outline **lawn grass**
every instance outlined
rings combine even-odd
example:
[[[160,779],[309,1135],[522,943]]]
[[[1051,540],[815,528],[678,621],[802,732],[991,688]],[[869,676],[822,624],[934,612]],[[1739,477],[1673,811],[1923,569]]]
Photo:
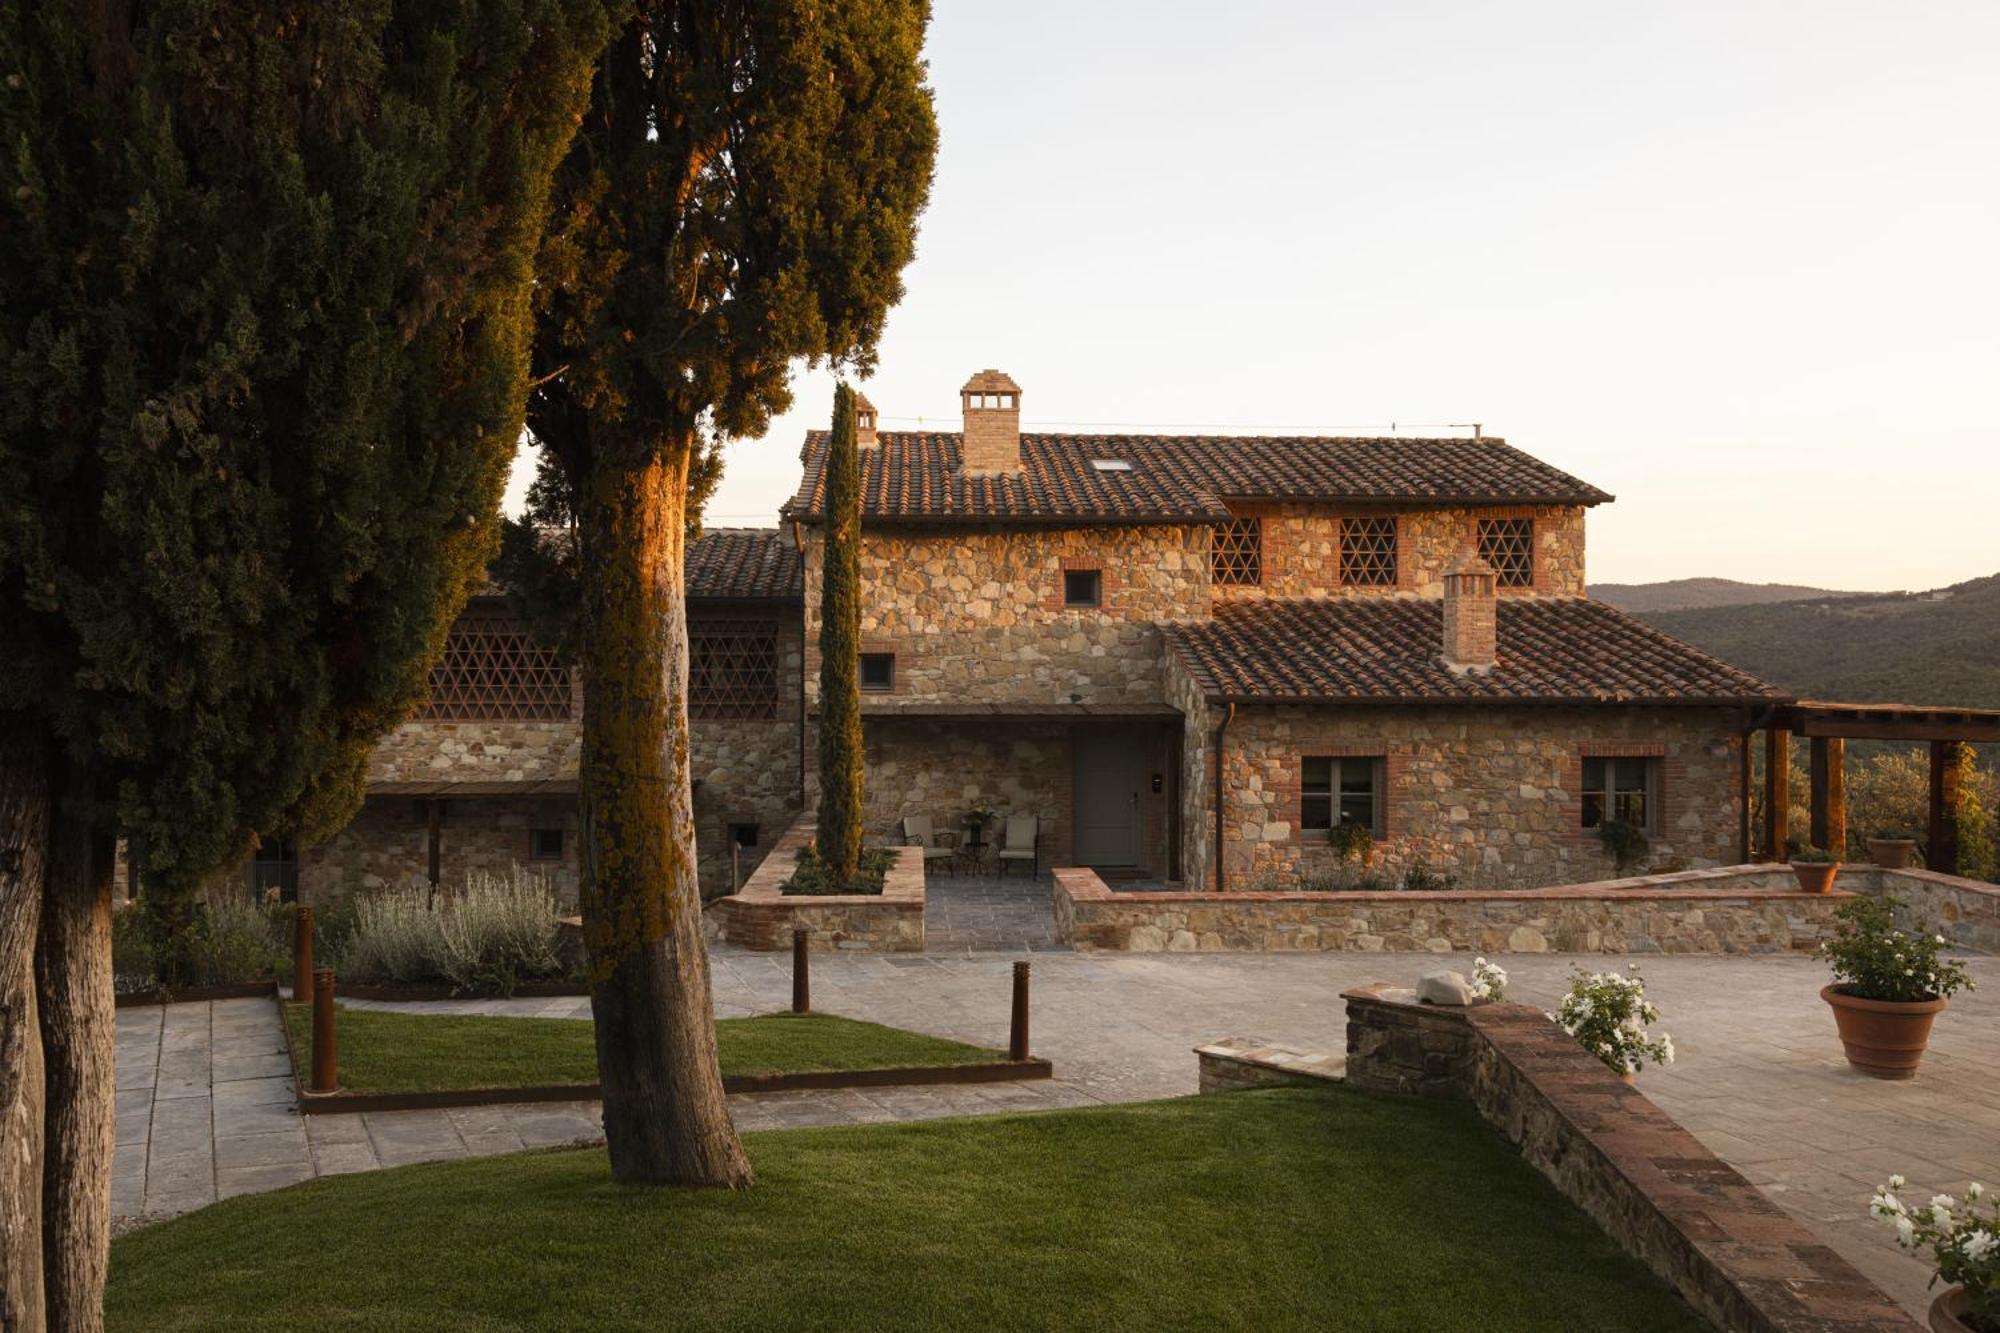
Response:
[[[346,1093],[379,1093],[586,1084],[597,1081],[593,1025],[589,1020],[429,1014],[335,1006],[339,1083]],[[1005,1059],[1005,1053],[881,1025],[833,1016],[780,1013],[716,1023],[721,1069],[726,1076],[981,1063]],[[308,1005],[287,1004],[286,1017],[296,1058],[302,1066],[310,1061],[310,1013]]]
[[[749,1134],[745,1140],[759,1180],[748,1192],[657,1190],[612,1185],[602,1149],[557,1150],[327,1178],[278,1192],[233,1198],[114,1241],[107,1309],[111,1330],[892,1329],[1306,1328],[1421,1333],[1447,1329],[1694,1333],[1705,1326],[1661,1283],[1617,1248],[1463,1104],[1335,1090],[1276,1089],[1075,1111]]]

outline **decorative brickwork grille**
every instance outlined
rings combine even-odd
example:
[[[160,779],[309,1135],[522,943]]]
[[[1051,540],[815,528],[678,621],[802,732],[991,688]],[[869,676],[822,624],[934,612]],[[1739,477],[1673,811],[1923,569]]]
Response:
[[[1381,517],[1352,517],[1341,520],[1340,575],[1343,584],[1362,586],[1395,586],[1398,582],[1397,522],[1393,516]]]
[[[1482,519],[1477,524],[1478,551],[1481,558],[1495,569],[1499,587],[1532,587],[1534,583],[1533,550],[1533,522],[1529,518],[1511,519]]]
[[[767,719],[775,716],[778,699],[778,634],[776,622],[766,619],[702,619],[689,622],[690,669],[689,708],[691,717],[714,719]]]
[[[1212,542],[1212,576],[1215,583],[1225,585],[1257,585],[1261,583],[1261,521],[1258,517],[1236,518],[1214,528]]]
[[[489,720],[564,720],[571,716],[571,673],[553,651],[536,644],[521,623],[505,615],[463,614],[449,631],[443,656],[430,673],[430,701],[417,714],[422,719],[446,721]]]

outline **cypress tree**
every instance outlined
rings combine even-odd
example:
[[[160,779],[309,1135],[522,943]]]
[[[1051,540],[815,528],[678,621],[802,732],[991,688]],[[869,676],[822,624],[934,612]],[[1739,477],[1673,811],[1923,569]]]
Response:
[[[539,327],[529,427],[562,471],[576,520],[584,706],[580,786],[580,887],[607,1143],[615,1179],[737,1186],[751,1177],[728,1116],[716,1059],[706,954],[702,943],[688,757],[684,552],[687,500],[720,439],[759,435],[788,404],[792,363],[830,361],[866,372],[914,247],[915,220],[929,193],[936,129],[920,54],[928,10],[923,0],[732,0],[716,3],[635,0],[607,53],[573,150],[559,173],[550,230],[538,266]]]
[[[418,701],[448,625],[493,554],[497,504],[522,420],[532,328],[531,279],[553,171],[568,147],[607,28],[602,0],[77,0],[0,6],[0,615],[9,639],[0,663],[0,1120],[9,1146],[0,1180],[0,1325],[90,1328],[101,1323],[112,1141],[110,879],[114,835],[144,846],[147,896],[182,904],[204,876],[274,833],[309,840],[352,816],[368,746]],[[23,1167],[15,1143],[42,1155]]]
[[[863,764],[858,670],[860,619],[859,576],[860,486],[855,394],[843,383],[836,388],[832,427],[824,464],[826,513],[823,560],[818,750],[819,797],[815,846],[832,881],[850,884],[858,869],[862,838]]]

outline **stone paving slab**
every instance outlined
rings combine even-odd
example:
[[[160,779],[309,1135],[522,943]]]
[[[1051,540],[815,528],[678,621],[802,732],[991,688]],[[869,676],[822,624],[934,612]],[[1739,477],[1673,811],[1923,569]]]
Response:
[[[2000,958],[1968,960],[1981,991],[1957,998],[1939,1021],[1920,1077],[1900,1083],[1871,1080],[1847,1068],[1819,991],[1826,973],[1810,958],[1653,957],[1641,966],[1681,1055],[1676,1066],[1645,1071],[1639,1085],[1654,1101],[1912,1311],[1926,1306],[1928,1271],[1865,1214],[1869,1190],[1897,1171],[1909,1178],[1911,1194],[1961,1190],[1968,1178],[2000,1186]],[[1086,955],[1034,954],[1034,1050],[1055,1061],[1058,1079],[1031,1083],[785,1093],[731,1098],[732,1111],[744,1131],[1132,1101],[1195,1092],[1194,1046],[1245,1033],[1307,1049],[1344,1050],[1344,989],[1374,981],[1407,981],[1443,960],[1434,955]],[[238,1055],[277,1034],[276,1010],[267,999],[171,1006],[164,1017],[119,1017],[121,1124],[113,1194],[119,1216],[179,1212],[241,1190],[398,1163],[558,1145],[602,1136],[594,1102],[299,1118],[262,1079],[219,1077]],[[1006,1044],[1013,953],[966,953],[885,957],[814,955],[813,996],[819,1009],[995,1047]],[[711,956],[718,1017],[744,1016],[783,1009],[790,998],[790,957],[717,947]],[[1573,962],[1601,971],[1625,960],[1513,955],[1509,998],[1552,1007]],[[436,1012],[588,1017],[587,998],[386,1005]],[[207,1077],[195,1077],[184,1052],[204,1052]],[[172,1059],[185,1078],[148,1081]],[[279,1136],[297,1155],[277,1162]]]

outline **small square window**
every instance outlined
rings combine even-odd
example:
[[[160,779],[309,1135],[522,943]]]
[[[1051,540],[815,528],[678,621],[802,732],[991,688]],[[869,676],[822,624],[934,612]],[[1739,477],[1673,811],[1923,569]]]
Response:
[[[1392,516],[1343,518],[1340,524],[1340,576],[1342,584],[1352,586],[1395,587],[1399,582],[1398,521]]]
[[[873,691],[893,691],[895,679],[895,657],[894,653],[864,652],[859,655],[859,685],[862,690]]]
[[[1642,757],[1588,757],[1583,760],[1581,822],[1584,829],[1597,829],[1609,818],[1627,823],[1650,835],[1656,833],[1656,802],[1658,759]]]
[[[747,849],[757,847],[759,842],[759,824],[752,822],[738,822],[728,824],[728,833],[731,844],[737,847]]]
[[[1064,570],[1064,603],[1070,607],[1095,607],[1100,605],[1102,588],[1101,571],[1094,569]]]
[[[1532,519],[1481,519],[1477,525],[1478,555],[1495,569],[1497,587],[1530,588],[1534,586],[1534,525]]]
[[[530,831],[530,859],[537,861],[562,860],[564,853],[564,830],[560,828],[537,828]]]
[[[1252,516],[1233,519],[1215,528],[1212,537],[1212,576],[1215,583],[1226,585],[1251,586],[1261,583],[1261,518]]]
[[[1308,756],[1301,758],[1301,829],[1312,836],[1329,834],[1335,821],[1362,824],[1375,838],[1383,837],[1381,757],[1320,757]]]

